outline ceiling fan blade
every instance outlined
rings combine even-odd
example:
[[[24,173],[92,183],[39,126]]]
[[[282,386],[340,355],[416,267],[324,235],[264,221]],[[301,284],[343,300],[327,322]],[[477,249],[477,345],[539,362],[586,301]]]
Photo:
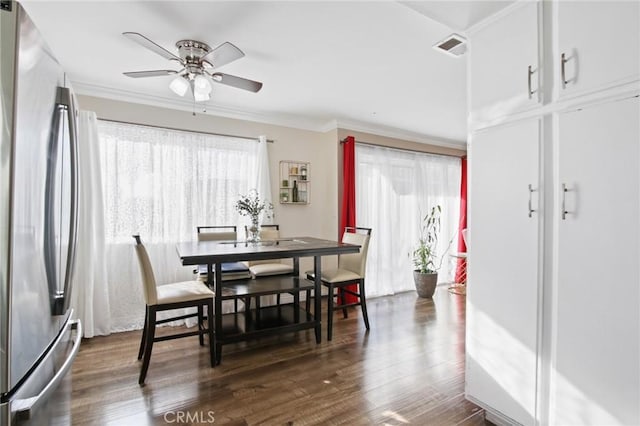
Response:
[[[263,83],[239,77],[227,74],[221,73],[214,73],[210,77],[216,82],[226,85],[242,89],[253,92],[257,92],[263,87]]]
[[[129,77],[136,78],[151,77],[171,75],[180,73],[178,71],[170,70],[153,70],[149,71],[123,72],[123,74]]]
[[[161,56],[166,59],[178,61],[178,62],[182,63],[182,60],[177,56],[162,47],[141,34],[134,32],[124,32],[122,34],[131,40],[137,43]]]
[[[216,47],[206,55],[202,57],[203,60],[211,63],[214,68],[217,68],[224,65],[241,58],[245,56],[243,52],[230,42],[226,42]]]

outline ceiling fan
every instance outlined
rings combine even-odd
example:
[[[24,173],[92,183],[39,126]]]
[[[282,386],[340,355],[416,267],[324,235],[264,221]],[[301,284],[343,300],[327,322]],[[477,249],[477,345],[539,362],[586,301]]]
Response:
[[[263,84],[259,82],[215,71],[219,67],[241,58],[245,56],[243,52],[230,42],[225,42],[213,49],[205,43],[194,40],[181,40],[176,43],[178,55],[172,53],[141,34],[134,32],[124,32],[123,35],[166,59],[178,62],[183,68],[179,70],[159,70],[124,72],[123,74],[129,77],[136,78],[176,75],[178,76],[168,85],[172,91],[180,96],[184,96],[191,87],[195,102],[208,101],[212,90],[211,81],[257,93],[261,89]]]

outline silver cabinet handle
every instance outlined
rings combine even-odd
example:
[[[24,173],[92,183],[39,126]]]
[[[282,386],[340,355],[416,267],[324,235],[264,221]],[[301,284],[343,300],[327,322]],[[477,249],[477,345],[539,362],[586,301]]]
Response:
[[[528,84],[528,95],[529,99],[531,99],[533,94],[536,92],[532,90],[532,73],[533,75],[534,71],[532,71],[532,66],[528,66],[528,78],[527,76]]]
[[[569,212],[566,210],[566,206],[565,202],[566,198],[566,194],[568,191],[566,184],[562,183],[562,204],[561,202],[562,215],[561,213],[562,220],[566,220],[566,216]]]
[[[562,87],[565,88],[568,83],[567,79],[566,81],[565,65],[567,61],[565,53],[561,53],[561,73]]]
[[[530,218],[532,217],[532,213],[536,212],[536,210],[532,208],[532,193],[537,191],[535,188],[534,190],[531,184],[529,184],[528,187],[529,196],[528,201],[528,217]]]

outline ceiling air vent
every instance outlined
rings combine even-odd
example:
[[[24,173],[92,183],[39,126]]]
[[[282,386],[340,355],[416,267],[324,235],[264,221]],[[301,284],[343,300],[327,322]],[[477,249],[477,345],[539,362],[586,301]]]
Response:
[[[436,50],[454,57],[458,57],[463,55],[466,51],[466,39],[458,34],[451,34],[451,35],[440,41],[432,47]]]

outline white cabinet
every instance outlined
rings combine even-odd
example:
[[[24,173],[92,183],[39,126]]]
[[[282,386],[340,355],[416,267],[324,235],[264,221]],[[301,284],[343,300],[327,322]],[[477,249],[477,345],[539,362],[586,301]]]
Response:
[[[505,416],[522,424],[533,424],[535,416],[539,275],[538,271],[539,229],[539,153],[540,149],[539,120],[533,119],[476,133],[472,138],[470,150],[470,181],[471,185],[469,211],[470,247],[473,253],[468,259],[468,300],[473,302],[467,304],[467,330],[466,393],[468,397],[486,407],[495,407]]]
[[[539,45],[538,41],[539,15],[537,2],[522,2],[503,15],[471,33],[469,43],[470,121],[480,122],[531,108],[537,104],[539,99]]]
[[[559,178],[555,188],[559,195],[558,209],[555,213],[557,225],[557,280],[554,284],[555,296],[554,329],[551,338],[552,359],[550,424],[640,424],[640,275],[639,271],[640,209],[639,188],[640,102],[638,97],[559,114],[558,166]]]
[[[560,1],[553,4],[558,24],[557,51],[554,61],[557,85],[561,97],[602,89],[617,84],[627,83],[638,79],[640,72],[640,1]]]
[[[597,424],[640,424],[640,84],[640,1],[562,1],[520,2],[470,32],[469,94],[470,98],[469,227],[466,356],[466,396],[483,407],[497,422],[552,425]],[[527,99],[527,66],[545,71],[532,79],[532,99]],[[529,194],[534,212],[529,218]],[[528,194],[529,183],[536,192]],[[524,80],[524,93],[518,89]]]

